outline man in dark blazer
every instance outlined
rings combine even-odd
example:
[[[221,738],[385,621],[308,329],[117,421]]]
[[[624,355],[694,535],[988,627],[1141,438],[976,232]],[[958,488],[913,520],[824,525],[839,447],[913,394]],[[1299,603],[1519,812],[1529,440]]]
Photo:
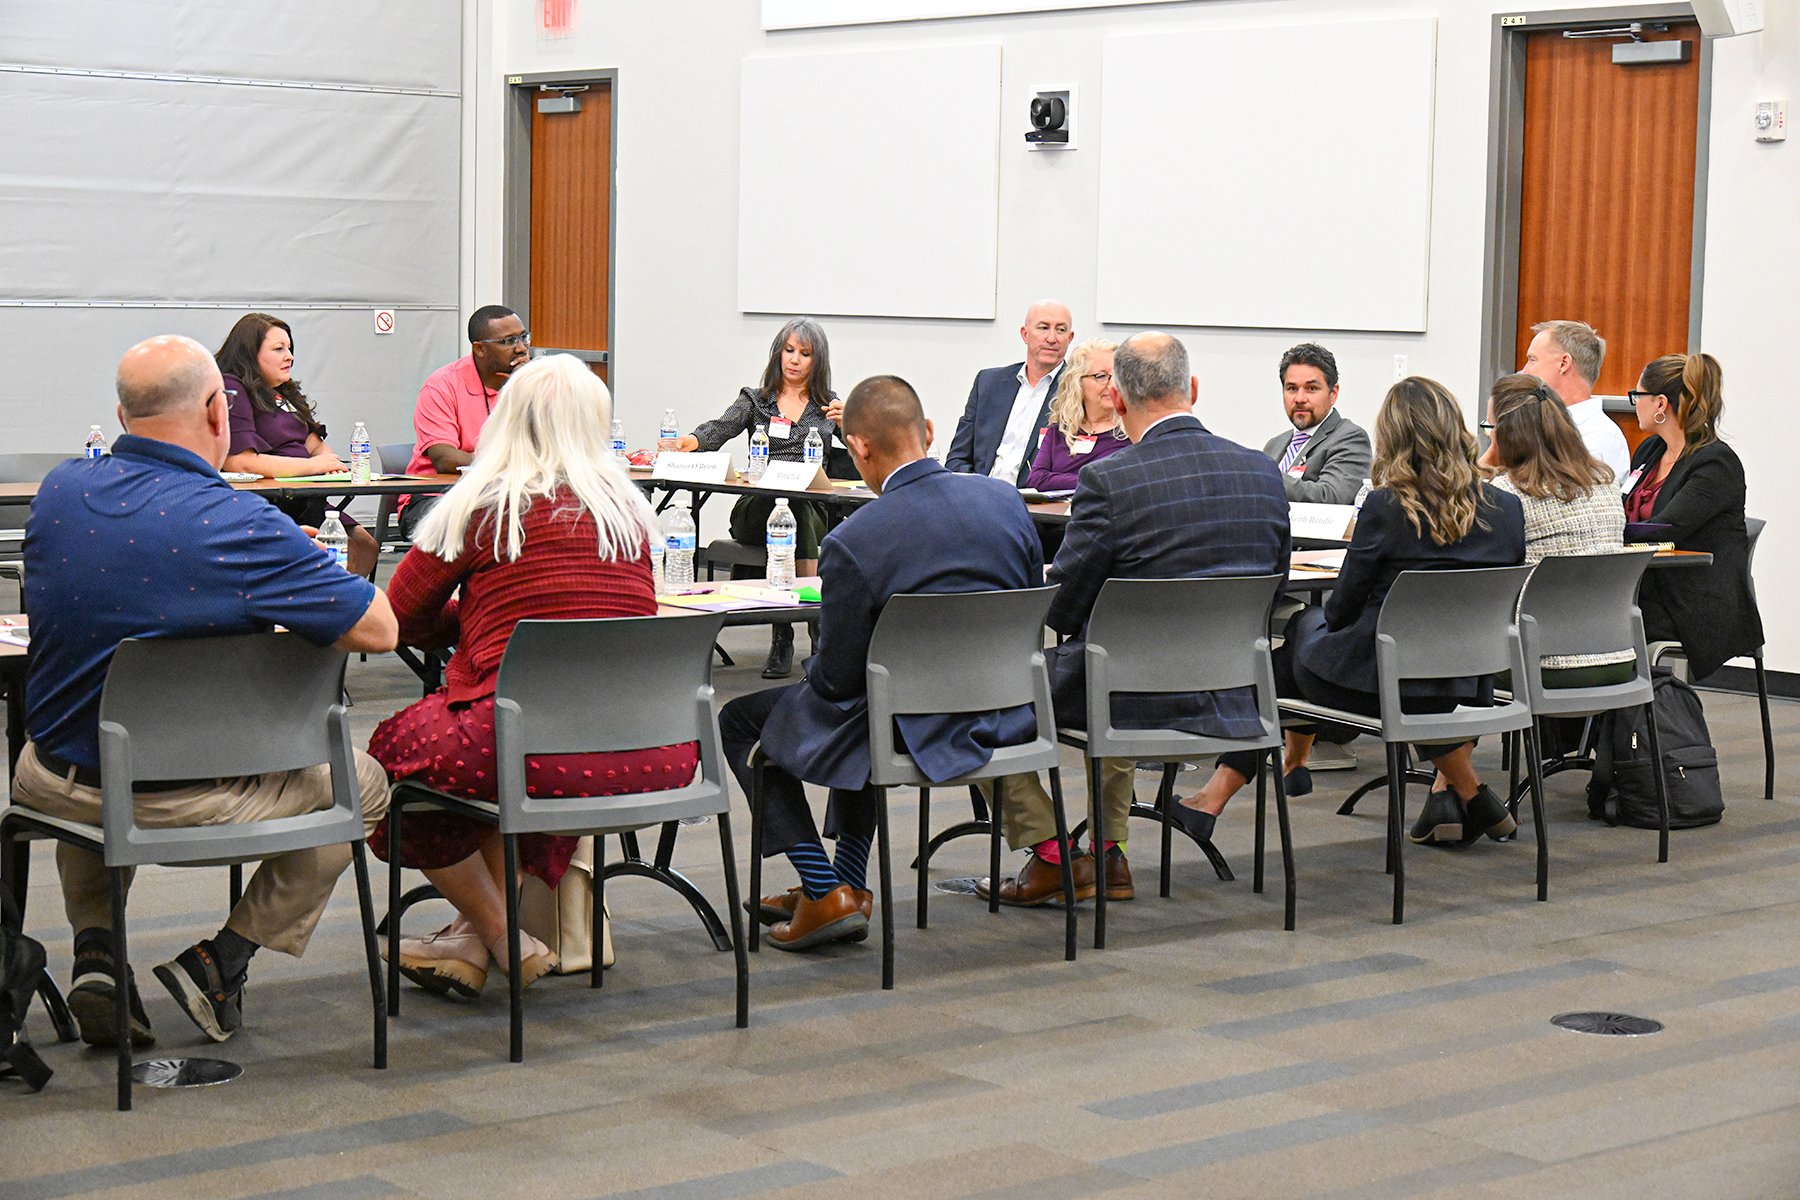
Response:
[[[1021,487],[1029,474],[1041,432],[1049,422],[1049,412],[1072,339],[1072,321],[1068,308],[1056,300],[1042,300],[1029,308],[1020,333],[1027,349],[1024,362],[982,370],[977,375],[944,464],[952,472],[990,475]]]
[[[1364,480],[1370,477],[1372,458],[1371,440],[1366,432],[1343,417],[1335,408],[1339,393],[1338,372],[1334,356],[1325,348],[1311,342],[1293,346],[1281,358],[1279,368],[1285,411],[1293,428],[1267,442],[1263,452],[1279,465],[1287,498],[1298,503],[1352,504]]]
[[[1101,588],[1109,578],[1160,578],[1271,574],[1286,571],[1289,553],[1289,507],[1276,466],[1266,456],[1208,432],[1191,411],[1199,389],[1181,342],[1153,331],[1129,338],[1116,350],[1110,400],[1134,445],[1082,470],[1065,537],[1047,578],[1060,586],[1046,623],[1073,639],[1046,651],[1058,724],[1086,728],[1084,629]],[[1034,776],[1009,776],[998,791],[1012,848],[1032,847],[1033,854],[1018,877],[1000,884],[1001,902],[1023,905],[1042,903],[1061,889],[1051,803]],[[1211,692],[1114,698],[1114,718],[1122,727],[1179,729],[1213,736],[1246,737],[1261,732],[1253,688]],[[1133,892],[1129,867],[1115,842],[1123,838],[1131,799],[1133,762],[1108,759],[1102,765],[1107,860],[1105,878],[1108,899],[1130,899]],[[1073,864],[1078,894],[1092,894],[1098,871],[1085,854]]]
[[[820,560],[822,602],[817,653],[807,662],[804,682],[739,698],[723,707],[720,719],[723,747],[746,794],[750,786],[749,755],[759,740],[772,765],[764,773],[763,855],[786,853],[802,880],[798,889],[759,900],[771,944],[792,951],[866,934],[871,898],[866,886],[866,863],[878,816],[870,772],[865,671],[870,635],[887,600],[895,594],[1002,590],[1041,586],[1042,562],[1036,530],[1014,487],[992,479],[959,477],[925,456],[932,430],[913,388],[894,376],[878,376],[859,383],[845,400],[840,429],[859,472],[879,498],[863,506],[822,541]],[[1029,741],[1036,735],[1036,719],[1028,705],[997,712],[895,718],[900,738],[924,774],[935,780],[952,778],[987,764],[994,748]],[[835,859],[828,861],[800,781],[832,788],[825,832],[837,840]]]

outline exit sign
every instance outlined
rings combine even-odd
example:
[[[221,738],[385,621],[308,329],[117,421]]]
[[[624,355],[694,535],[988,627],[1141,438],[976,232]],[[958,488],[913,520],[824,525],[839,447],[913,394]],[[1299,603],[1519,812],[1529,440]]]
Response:
[[[574,25],[576,0],[539,0],[538,4],[540,29],[546,34],[565,35],[571,33]]]

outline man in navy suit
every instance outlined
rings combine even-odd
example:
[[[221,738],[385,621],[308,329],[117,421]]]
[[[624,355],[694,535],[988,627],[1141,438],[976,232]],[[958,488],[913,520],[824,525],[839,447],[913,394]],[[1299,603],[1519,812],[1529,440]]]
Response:
[[[1035,456],[1039,437],[1049,421],[1049,411],[1072,339],[1072,319],[1068,308],[1057,300],[1042,300],[1029,308],[1020,333],[1027,352],[1023,363],[981,370],[977,375],[944,464],[952,472],[987,475],[1023,487]]]
[[[1084,631],[1098,594],[1107,579],[1263,575],[1286,571],[1289,552],[1289,509],[1280,472],[1268,457],[1208,432],[1191,411],[1199,390],[1182,343],[1164,334],[1146,331],[1124,341],[1115,352],[1110,402],[1134,445],[1082,470],[1065,536],[1047,579],[1060,586],[1046,623],[1073,639],[1046,651],[1058,725],[1086,728]],[[1010,845],[1034,850],[1020,876],[1000,883],[1000,901],[1020,905],[1040,904],[1060,892],[1060,869],[1051,802],[1034,775],[1007,776],[999,790]],[[1212,692],[1114,697],[1114,721],[1122,728],[1171,728],[1218,737],[1249,737],[1261,732],[1253,688]],[[1102,760],[1107,899],[1130,899],[1133,891],[1129,867],[1120,847],[1132,798],[1132,761]],[[1097,873],[1094,860],[1083,853],[1072,866],[1079,897],[1093,895]]]
[[[772,765],[764,773],[763,855],[786,853],[802,880],[798,888],[760,900],[760,917],[771,924],[769,943],[790,951],[866,935],[871,897],[866,885],[866,864],[877,821],[876,792],[871,786],[865,670],[871,633],[888,598],[896,594],[987,591],[1041,586],[1042,562],[1037,533],[1012,484],[955,475],[925,456],[933,431],[911,386],[894,376],[879,376],[859,382],[845,401],[839,429],[859,472],[878,498],[863,506],[822,541],[820,559],[822,601],[818,645],[802,683],[744,696],[724,706],[720,719],[723,747],[746,794],[752,782],[748,756],[759,740]],[[900,738],[924,774],[935,780],[949,779],[987,764],[994,748],[1032,740],[1036,719],[1028,705],[997,712],[895,718]],[[835,859],[828,860],[800,781],[805,780],[832,788],[825,831],[837,840]]]

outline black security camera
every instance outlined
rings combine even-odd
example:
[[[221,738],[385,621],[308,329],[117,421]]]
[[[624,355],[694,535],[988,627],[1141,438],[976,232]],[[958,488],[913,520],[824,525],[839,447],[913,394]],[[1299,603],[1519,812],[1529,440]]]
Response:
[[[1030,117],[1033,128],[1025,134],[1026,142],[1033,144],[1068,143],[1069,132],[1065,125],[1067,117],[1066,103],[1058,96],[1037,96],[1032,99],[1030,106]]]

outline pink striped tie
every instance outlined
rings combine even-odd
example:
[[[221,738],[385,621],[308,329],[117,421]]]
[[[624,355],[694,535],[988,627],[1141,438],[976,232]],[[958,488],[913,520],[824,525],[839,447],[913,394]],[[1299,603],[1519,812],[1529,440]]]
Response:
[[[1310,431],[1301,430],[1295,432],[1288,448],[1280,464],[1280,470],[1284,473],[1288,472],[1299,458],[1311,435]]]

